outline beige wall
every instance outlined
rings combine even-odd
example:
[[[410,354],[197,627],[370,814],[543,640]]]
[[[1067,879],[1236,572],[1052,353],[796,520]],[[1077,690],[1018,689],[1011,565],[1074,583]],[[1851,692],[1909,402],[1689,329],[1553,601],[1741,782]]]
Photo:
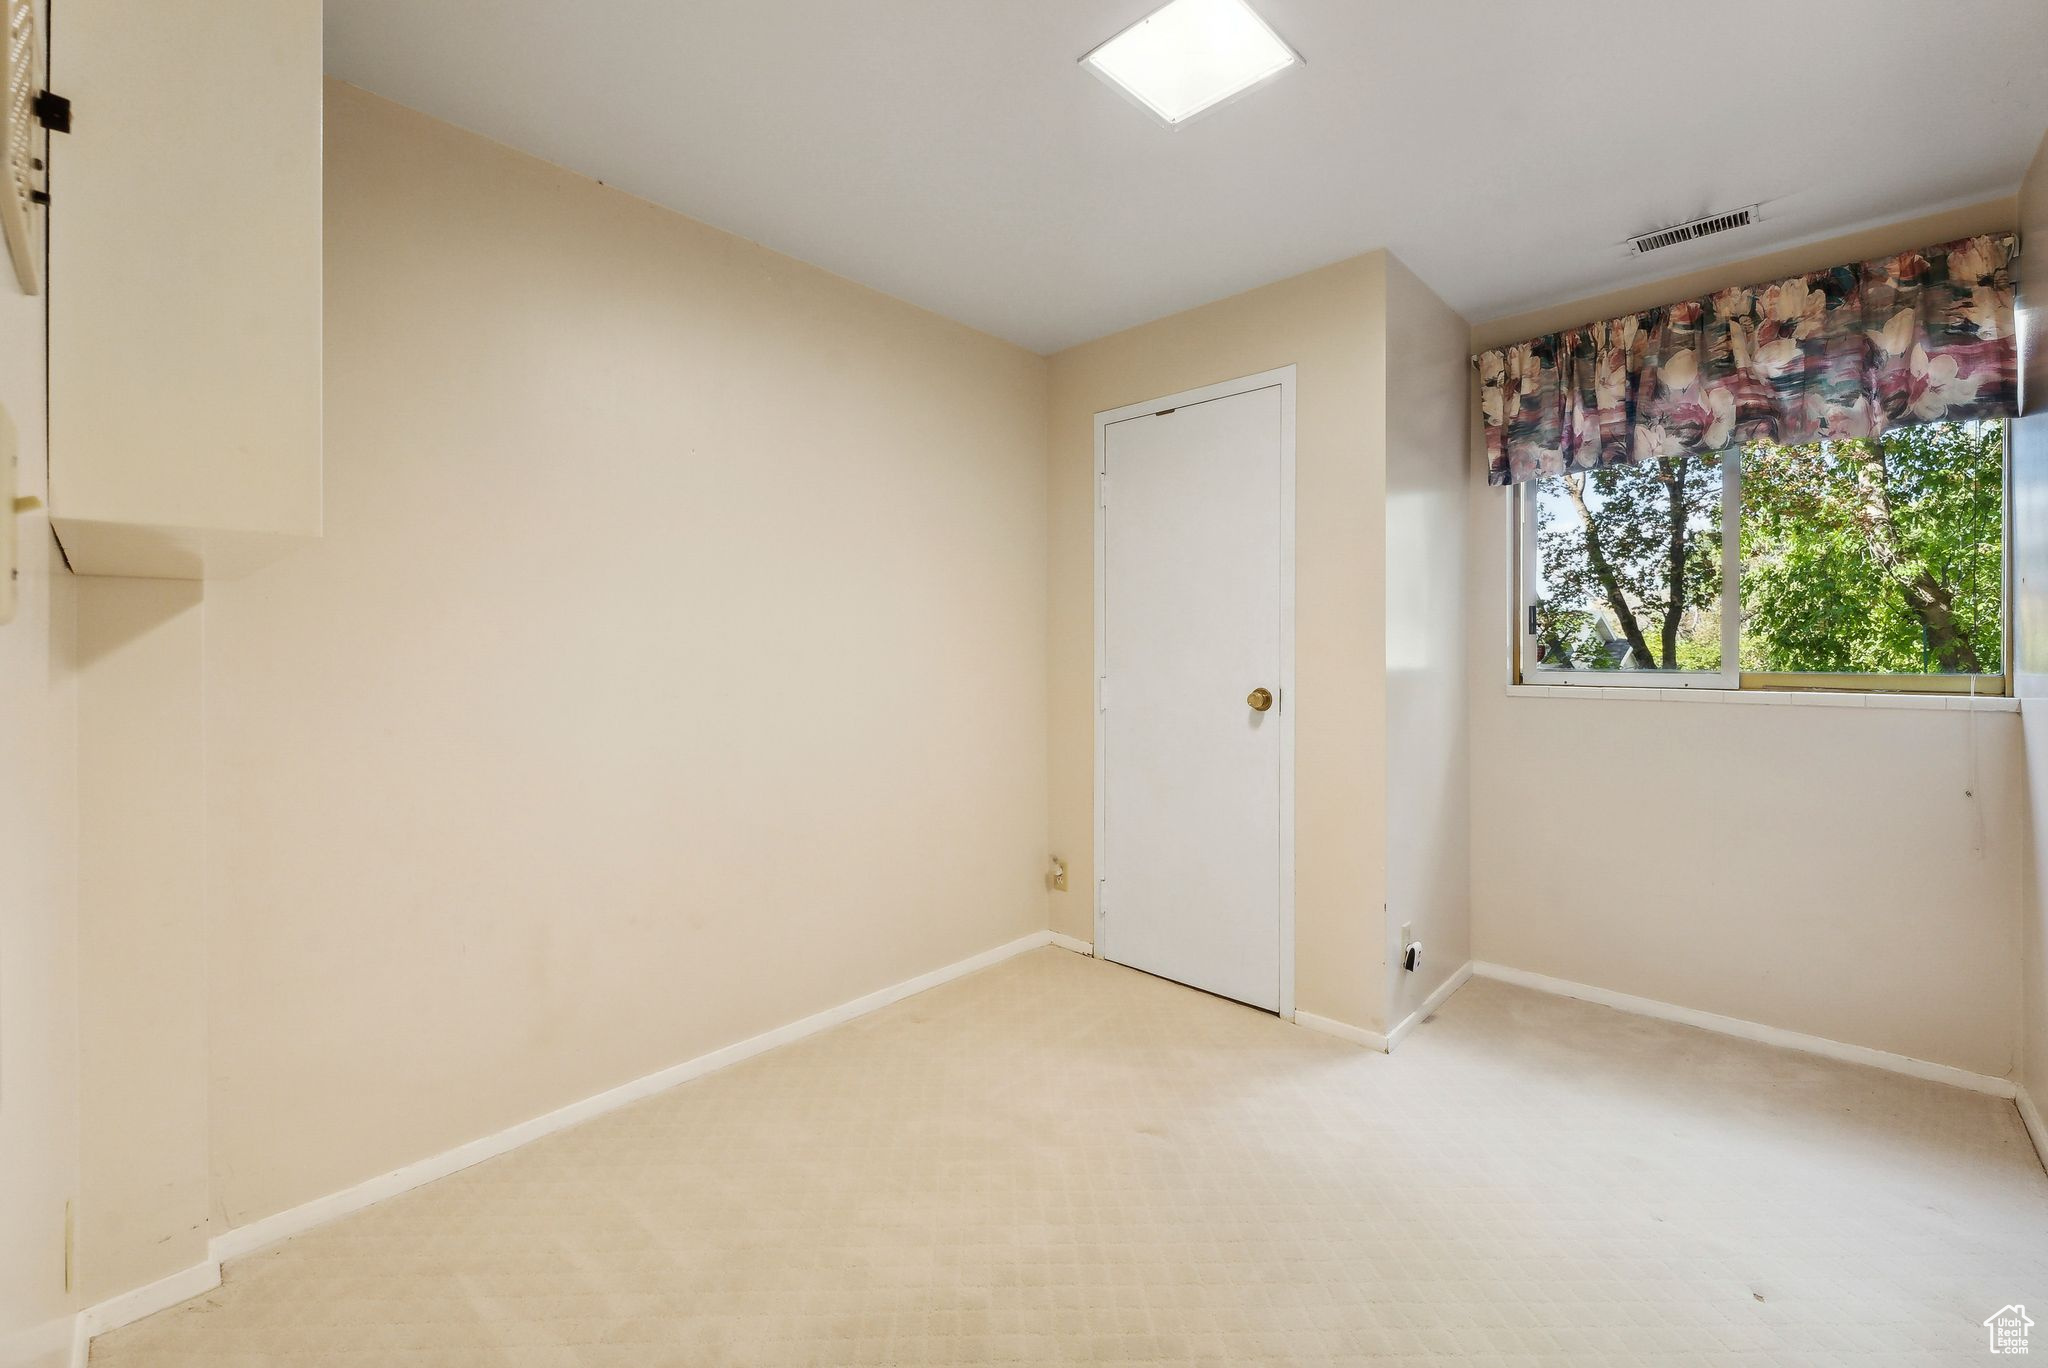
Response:
[[[1467,579],[1466,494],[1470,411],[1468,385],[1469,327],[1398,260],[1387,258],[1386,562],[1387,676],[1386,759],[1388,1024],[1399,1023],[1470,959],[1468,702],[1466,636],[1471,600]],[[1402,925],[1424,944],[1421,969],[1409,974],[1400,967]]]
[[[2029,794],[2028,858],[2023,909],[2023,1084],[2037,1104],[2048,1103],[2048,249],[2048,135],[2044,137],[2021,189],[2017,219],[2024,240],[2034,248],[2021,256],[2021,334],[2027,343],[2022,395],[2023,416],[2013,427],[2011,440],[2013,547],[2017,690],[2022,696],[2026,783]]]
[[[1092,940],[1094,653],[1093,415],[1101,411],[1291,364],[1297,365],[1296,1006],[1301,1010],[1378,1030],[1384,1013],[1386,953],[1380,911],[1385,895],[1385,767],[1384,460],[1386,256],[1374,253],[1069,349],[1052,357],[1049,465],[1050,518],[1049,744],[1052,848],[1070,861],[1070,891],[1051,895],[1054,929]]]
[[[1036,356],[344,86],[330,86],[327,114],[326,538],[251,578],[208,586],[204,616],[214,1200],[230,1225],[257,1218],[1044,927],[1045,362]]]
[[[320,7],[316,0],[226,0],[142,9],[110,0],[64,6],[52,63],[82,114],[57,153],[62,191],[51,221],[50,417],[54,522],[80,579],[76,585],[77,1140],[76,1292],[89,1303],[199,1263],[213,1228],[208,1037],[203,602],[198,584],[108,577],[110,572],[187,576],[265,561],[320,526]],[[201,145],[211,158],[176,155]]]
[[[15,620],[0,627],[0,1363],[63,1364],[68,1349],[70,1300],[65,1288],[65,1204],[77,1190],[77,772],[76,583],[63,567],[42,512],[20,517],[19,599]],[[41,498],[47,493],[43,395],[43,298],[20,295],[9,270],[0,275],[0,399],[18,432],[20,493]]]
[[[204,870],[201,584],[185,581],[86,576],[77,580],[78,620],[80,1198],[77,1216],[77,1284],[88,1305],[204,1260],[210,1228],[206,1006],[209,986]]]
[[[1509,632],[1504,492],[1486,488],[1476,430],[1468,472],[1476,610],[1472,613],[1473,949],[1477,958],[1645,997],[2000,1076],[2015,1065],[2020,988],[2018,915],[2024,800],[2017,719],[2009,714],[1508,696],[1504,688]],[[1475,327],[1475,346],[1492,345],[1706,291],[2013,225],[2015,206],[2007,199]]]

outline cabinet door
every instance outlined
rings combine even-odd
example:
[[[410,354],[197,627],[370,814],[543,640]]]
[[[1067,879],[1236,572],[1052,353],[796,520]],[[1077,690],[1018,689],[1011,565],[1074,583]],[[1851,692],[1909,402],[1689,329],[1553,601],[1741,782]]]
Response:
[[[321,187],[322,33],[320,0],[189,0],[175,5],[116,0],[65,0],[51,35],[51,86],[73,101],[73,132],[52,139],[50,239],[50,441],[52,521],[75,571],[194,579],[243,573],[321,530]]]

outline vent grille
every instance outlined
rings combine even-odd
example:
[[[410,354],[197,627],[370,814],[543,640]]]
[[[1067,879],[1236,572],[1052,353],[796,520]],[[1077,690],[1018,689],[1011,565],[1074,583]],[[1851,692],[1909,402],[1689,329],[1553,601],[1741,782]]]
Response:
[[[1629,245],[1634,255],[1641,255],[1683,243],[1749,226],[1757,221],[1757,204],[1736,210],[1707,216],[1629,238]]]
[[[0,220],[19,283],[25,293],[37,294],[40,259],[39,216],[34,198],[39,175],[36,159],[39,125],[34,106],[39,89],[38,49],[33,0],[5,0],[7,28],[0,80],[0,144],[5,153],[4,186],[0,186]]]

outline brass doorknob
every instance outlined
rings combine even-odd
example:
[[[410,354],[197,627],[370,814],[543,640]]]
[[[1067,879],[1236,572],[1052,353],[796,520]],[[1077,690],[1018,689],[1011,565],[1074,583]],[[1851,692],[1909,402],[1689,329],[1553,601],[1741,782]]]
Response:
[[[1247,698],[1247,704],[1255,711],[1263,713],[1269,710],[1273,703],[1273,695],[1268,689],[1261,687],[1251,691]]]

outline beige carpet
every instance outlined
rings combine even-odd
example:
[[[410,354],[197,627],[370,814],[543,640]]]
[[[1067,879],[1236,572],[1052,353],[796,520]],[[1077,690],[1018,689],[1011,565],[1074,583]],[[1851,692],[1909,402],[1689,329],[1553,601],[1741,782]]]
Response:
[[[96,1341],[94,1368],[286,1365],[475,1365],[1292,1364],[1673,1365],[1976,1364],[1987,1358],[1980,1320],[2011,1301],[2034,1305],[2048,1353],[2048,1187],[2010,1103],[1478,981],[1386,1058],[1217,999],[1058,950],[1044,950],[671,1092],[231,1265],[219,1291]]]

